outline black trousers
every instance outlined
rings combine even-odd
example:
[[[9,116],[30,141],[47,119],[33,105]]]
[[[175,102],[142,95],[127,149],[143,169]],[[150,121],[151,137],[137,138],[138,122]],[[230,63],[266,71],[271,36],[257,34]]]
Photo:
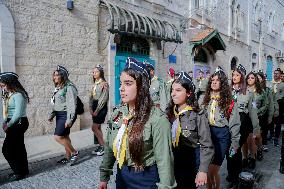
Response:
[[[240,114],[240,119],[241,123],[240,130],[240,135],[239,147],[236,154],[231,157],[229,157],[229,152],[228,150],[226,155],[227,161],[227,165],[228,177],[233,181],[237,181],[242,170],[242,153],[241,149],[245,142],[246,142],[249,135],[249,134],[253,132],[253,127],[249,114],[241,113]]]
[[[28,165],[27,154],[24,142],[24,134],[26,131],[29,125],[28,119],[26,117],[22,117],[19,121],[7,129],[6,136],[6,137],[3,144],[2,151],[3,154],[5,158],[8,162],[10,166],[14,173],[15,174],[24,175],[29,174]]]

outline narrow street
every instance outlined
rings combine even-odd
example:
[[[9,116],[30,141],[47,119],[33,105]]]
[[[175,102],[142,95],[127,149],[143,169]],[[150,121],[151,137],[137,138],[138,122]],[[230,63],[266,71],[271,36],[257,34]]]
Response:
[[[99,167],[102,157],[96,157],[91,154],[91,149],[80,151],[80,158],[75,166],[61,165],[55,164],[59,157],[32,163],[30,163],[30,168],[31,172],[30,177],[20,181],[9,183],[6,180],[8,175],[12,171],[8,169],[0,171],[0,188],[3,189],[23,189],[21,188],[36,189],[40,188],[43,189],[65,189],[69,188],[76,189],[82,188],[86,189],[91,188],[97,188],[99,181]],[[257,166],[255,170],[256,180],[254,188],[257,189],[279,189],[283,188],[284,175],[282,175],[278,172],[279,167],[280,147],[275,147],[269,142],[269,152],[265,152],[263,161],[257,162]],[[225,181],[226,175],[226,162],[224,162],[221,170],[222,184],[222,188],[226,189],[227,182]],[[115,189],[115,178],[112,176],[108,186],[109,189]]]

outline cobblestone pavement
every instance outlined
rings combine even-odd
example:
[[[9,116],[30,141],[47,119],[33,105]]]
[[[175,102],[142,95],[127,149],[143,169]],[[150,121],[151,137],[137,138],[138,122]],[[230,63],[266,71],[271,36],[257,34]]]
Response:
[[[56,162],[60,157],[50,159],[37,162],[30,163],[30,169],[31,173],[29,177],[23,180],[16,182],[9,183],[6,181],[8,173],[11,173],[11,170],[4,170],[0,171],[0,188],[7,189],[13,188],[18,189],[23,189],[21,188],[30,189],[55,189],[59,188],[65,189],[70,188],[75,189],[80,188],[84,189],[93,188],[91,189],[97,188],[99,180],[99,173],[98,168],[102,158],[91,155],[91,148],[80,152],[80,158],[75,166],[57,165]],[[267,186],[272,175],[279,167],[279,160],[280,148],[273,147],[273,146],[269,144],[270,150],[264,154],[264,159],[261,163],[257,161],[257,167],[255,171],[257,176],[257,181],[254,188],[261,189],[278,189],[278,187]],[[221,188],[226,188],[226,183],[225,179],[226,175],[226,163],[225,161],[221,169],[222,183],[223,187]],[[111,180],[108,186],[109,189],[115,189],[114,177],[111,177]],[[278,183],[280,189],[281,185]],[[283,183],[284,185],[284,181],[282,178]]]

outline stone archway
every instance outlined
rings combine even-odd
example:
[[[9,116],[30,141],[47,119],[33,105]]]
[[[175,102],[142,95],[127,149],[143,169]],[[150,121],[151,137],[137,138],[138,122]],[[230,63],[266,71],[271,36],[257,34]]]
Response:
[[[11,71],[15,72],[15,35],[14,22],[11,14],[7,7],[2,3],[0,3],[0,64],[1,72],[6,71]]]
[[[14,22],[11,14],[7,7],[4,4],[0,2],[0,72],[8,71],[12,71],[15,72],[15,35]],[[3,122],[2,113],[2,100],[0,100],[0,122]],[[4,137],[5,135],[2,129],[0,129],[0,137]]]

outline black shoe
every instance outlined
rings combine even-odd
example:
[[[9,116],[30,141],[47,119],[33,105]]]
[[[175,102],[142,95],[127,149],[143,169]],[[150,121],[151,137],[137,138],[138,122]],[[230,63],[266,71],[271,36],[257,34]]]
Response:
[[[102,146],[101,145],[97,151],[96,152],[97,157],[98,156],[102,156],[104,153],[104,147]]]
[[[11,182],[16,181],[18,181],[24,179],[27,175],[11,174],[13,175],[10,175],[8,180]]]
[[[279,144],[278,139],[274,139],[273,142],[275,147],[279,147]]]
[[[256,165],[256,160],[255,159],[250,157],[248,160],[248,168],[251,169],[255,169]]]
[[[244,169],[248,167],[248,159],[243,159],[242,162],[242,166]]]
[[[71,155],[70,162],[70,166],[76,165],[75,164],[78,159],[79,153],[79,152],[78,150],[75,154]]]
[[[56,162],[59,164],[65,164],[69,162],[70,161],[66,158],[63,158],[58,161]]]
[[[258,149],[257,152],[257,156],[256,156],[258,161],[261,161],[263,158],[263,154],[261,149]]]

